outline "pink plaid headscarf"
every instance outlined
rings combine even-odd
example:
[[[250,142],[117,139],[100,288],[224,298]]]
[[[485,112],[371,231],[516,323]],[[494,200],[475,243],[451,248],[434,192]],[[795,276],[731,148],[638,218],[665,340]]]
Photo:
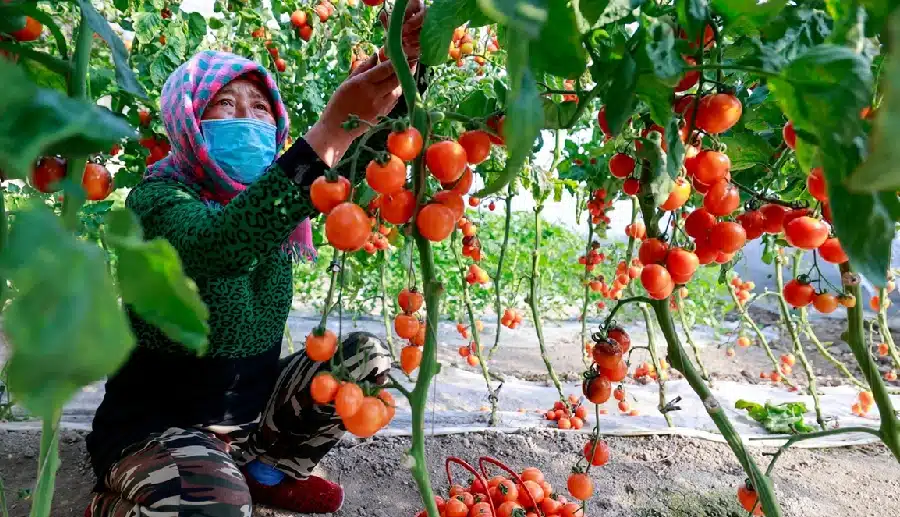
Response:
[[[160,99],[163,122],[171,144],[172,151],[168,156],[149,167],[144,176],[150,178],[170,178],[199,187],[202,199],[225,206],[247,186],[231,179],[212,159],[201,129],[200,121],[204,110],[219,90],[236,78],[247,75],[254,76],[267,88],[274,108],[276,121],[276,143],[278,150],[283,147],[288,134],[289,119],[277,85],[265,67],[253,61],[230,53],[214,51],[203,51],[195,55],[171,74],[164,85]],[[286,250],[314,259],[316,254],[309,219],[304,219],[291,234],[286,244]]]

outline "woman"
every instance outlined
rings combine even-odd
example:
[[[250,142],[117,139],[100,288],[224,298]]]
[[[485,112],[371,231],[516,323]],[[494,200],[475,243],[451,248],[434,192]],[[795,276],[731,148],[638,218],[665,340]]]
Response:
[[[124,366],[107,382],[105,397],[97,412],[86,444],[99,482],[86,516],[249,516],[254,502],[301,513],[332,513],[342,506],[343,492],[339,485],[310,474],[316,465],[345,432],[332,407],[313,405],[307,388],[312,377],[330,365],[311,361],[303,352],[279,360],[283,331],[292,300],[291,251],[312,252],[308,218],[316,214],[308,196],[309,184],[337,162],[364,129],[346,131],[340,126],[352,113],[369,122],[392,111],[402,93],[390,62],[378,64],[373,59],[358,68],[335,92],[318,122],[284,154],[275,159],[288,134],[288,116],[275,83],[263,66],[231,54],[210,51],[198,53],[169,77],[162,91],[161,108],[173,153],[150,168],[144,181],[132,190],[125,204],[140,218],[147,239],[165,237],[178,251],[187,274],[193,279],[209,309],[209,349],[205,357],[196,357],[153,326],[129,313],[138,346]],[[368,333],[353,333],[343,342],[345,363],[356,381],[382,382],[390,365],[389,354],[380,341]],[[419,31],[424,13],[421,2],[413,1],[404,28],[406,55],[417,53]]]

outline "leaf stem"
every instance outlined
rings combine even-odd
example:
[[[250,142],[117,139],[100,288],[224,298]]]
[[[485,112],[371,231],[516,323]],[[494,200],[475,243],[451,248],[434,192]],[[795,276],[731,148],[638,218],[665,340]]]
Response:
[[[505,211],[504,234],[503,240],[498,257],[496,273],[494,277],[495,309],[497,320],[497,325],[495,335],[494,345],[488,353],[488,360],[490,360],[500,344],[501,325],[502,317],[501,283],[504,262],[506,257],[511,232],[512,212],[512,203],[515,192],[515,180],[508,185],[507,192],[507,196],[505,200]]]
[[[640,309],[643,315],[647,329],[648,343],[648,349],[652,363],[657,371],[656,380],[658,387],[658,392],[659,398],[658,409],[664,417],[668,427],[674,427],[673,421],[668,411],[665,411],[666,404],[666,395],[665,382],[657,349],[655,330],[655,326],[653,323],[650,312],[646,304],[641,304]]]
[[[706,382],[711,385],[712,382],[708,372],[701,358],[699,348],[694,339],[687,321],[685,305],[680,295],[676,294],[674,297],[679,317],[685,337],[693,352],[695,361],[700,369],[701,375]]]
[[[88,25],[86,16],[82,13],[80,19],[75,49],[73,57],[74,61],[74,68],[69,78],[68,89],[69,96],[76,99],[87,99],[87,77],[92,45],[92,36],[93,32]],[[64,197],[62,214],[64,223],[69,230],[74,231],[78,225],[78,213],[86,198],[83,190],[80,186],[86,163],[86,158],[73,158],[68,160],[67,179],[79,187],[70,192],[67,191]]]
[[[854,427],[839,428],[809,433],[798,434],[791,437],[774,453],[766,471],[766,477],[770,476],[778,459],[792,445],[800,441],[844,434],[857,433],[866,433],[881,437],[880,430],[869,427],[858,426]]]

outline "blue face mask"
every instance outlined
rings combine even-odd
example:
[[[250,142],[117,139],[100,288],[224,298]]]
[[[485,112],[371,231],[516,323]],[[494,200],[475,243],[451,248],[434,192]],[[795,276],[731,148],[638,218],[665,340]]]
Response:
[[[273,162],[276,154],[276,126],[254,119],[241,118],[235,119],[202,120],[201,125],[203,134],[212,157],[216,163],[232,179],[243,184],[251,184],[261,177]]]

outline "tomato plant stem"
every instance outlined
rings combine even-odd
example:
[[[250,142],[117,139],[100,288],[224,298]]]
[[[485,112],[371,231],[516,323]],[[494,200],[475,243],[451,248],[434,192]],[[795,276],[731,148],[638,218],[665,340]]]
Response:
[[[0,253],[2,253],[6,246],[8,230],[8,219],[5,205],[6,185],[3,185],[0,189]],[[0,274],[0,310],[5,305],[6,287],[6,279]]]
[[[699,348],[694,339],[687,321],[686,310],[684,303],[680,295],[676,294],[674,297],[679,317],[685,337],[693,352],[694,358],[700,370],[702,378],[712,386],[712,382],[708,372],[701,358]]]
[[[284,336],[288,343],[288,353],[293,354],[295,350],[294,343],[290,330],[289,326],[286,321],[284,331]]]
[[[388,348],[391,355],[392,361],[396,361],[397,357],[392,332],[391,320],[388,309],[388,299],[386,281],[386,271],[387,251],[381,250],[379,253],[379,271],[382,317]]]
[[[590,287],[589,280],[591,273],[585,265],[582,281],[583,285],[583,301],[581,313],[581,342],[582,350],[588,339],[587,326],[587,315],[590,298]],[[594,226],[590,214],[587,219],[588,228],[588,232],[585,249],[585,258],[587,258],[590,251],[593,238],[593,232]],[[582,356],[586,365],[590,364],[586,354],[582,351]]]
[[[830,362],[842,373],[846,376],[849,381],[861,389],[868,390],[868,386],[853,375],[845,364],[831,354],[817,336],[808,320],[807,308],[800,308],[800,325],[803,332],[816,348],[823,357]]]
[[[885,385],[881,377],[877,366],[866,345],[864,334],[864,317],[861,300],[861,290],[858,282],[848,282],[846,278],[854,274],[848,261],[839,266],[846,291],[858,300],[855,306],[847,308],[848,320],[848,343],[856,359],[863,376],[869,385],[881,418],[881,439],[900,462],[900,423]]]
[[[879,306],[879,310],[877,316],[877,320],[881,336],[887,346],[895,368],[900,368],[900,354],[890,332],[887,317],[887,307],[888,293],[886,289],[882,288],[878,292]]]
[[[82,14],[80,20],[74,54],[74,71],[69,75],[68,92],[70,97],[78,99],[86,99],[88,95],[87,84],[87,76],[91,53],[93,32],[87,23],[86,16]],[[78,224],[78,213],[85,200],[84,191],[80,188],[83,173],[87,162],[86,158],[69,158],[66,175],[69,182],[64,197],[62,215],[65,226],[70,230],[74,231]]]
[[[30,517],[49,517],[51,509],[54,490],[56,473],[60,465],[58,446],[59,432],[59,422],[61,415],[61,409],[58,409],[52,417],[43,420],[38,465],[38,477],[32,497],[32,506],[30,512]]]
[[[809,394],[813,399],[816,415],[817,422],[822,429],[826,429],[818,393],[817,388],[816,378],[807,358],[799,338],[798,332],[786,300],[783,295],[784,283],[783,269],[784,265],[783,259],[780,255],[776,255],[775,262],[776,292],[783,323],[787,329],[792,343],[793,352],[803,367],[808,379],[808,385],[807,390]]]
[[[774,453],[766,471],[766,476],[770,476],[774,468],[776,462],[784,451],[794,444],[800,441],[838,435],[854,433],[866,433],[881,437],[879,430],[869,427],[858,426],[858,427],[837,428],[818,432],[798,434],[791,437]]]
[[[496,273],[494,277],[495,309],[497,320],[497,324],[495,334],[494,344],[487,356],[489,361],[495,352],[499,347],[501,330],[503,309],[501,295],[501,283],[503,271],[503,267],[507,251],[511,232],[512,212],[512,203],[515,192],[515,182],[511,182],[508,186],[507,195],[505,199],[505,210],[504,233],[503,241],[499,252]]]
[[[737,297],[736,290],[733,286],[729,285],[728,290],[735,305],[744,322],[752,329],[757,338],[757,342],[762,346],[767,356],[772,364],[775,371],[780,371],[780,361],[775,356],[771,348],[767,339],[762,331],[750,315],[747,309],[747,304],[741,302]],[[782,376],[782,382],[791,387],[796,385],[785,376]]]
[[[665,409],[667,403],[666,398],[665,380],[663,374],[657,348],[655,332],[655,326],[653,323],[650,311],[645,304],[641,304],[640,309],[644,318],[647,331],[648,341],[648,349],[652,363],[657,372],[656,379],[658,386],[658,394],[659,398],[658,409],[664,417],[669,428],[674,426],[670,415]]]
[[[328,316],[332,308],[332,302],[337,282],[337,277],[338,273],[341,269],[336,259],[338,252],[335,248],[329,267],[331,274],[329,286],[324,305],[323,312],[319,325],[319,328],[324,330],[326,328]]]

